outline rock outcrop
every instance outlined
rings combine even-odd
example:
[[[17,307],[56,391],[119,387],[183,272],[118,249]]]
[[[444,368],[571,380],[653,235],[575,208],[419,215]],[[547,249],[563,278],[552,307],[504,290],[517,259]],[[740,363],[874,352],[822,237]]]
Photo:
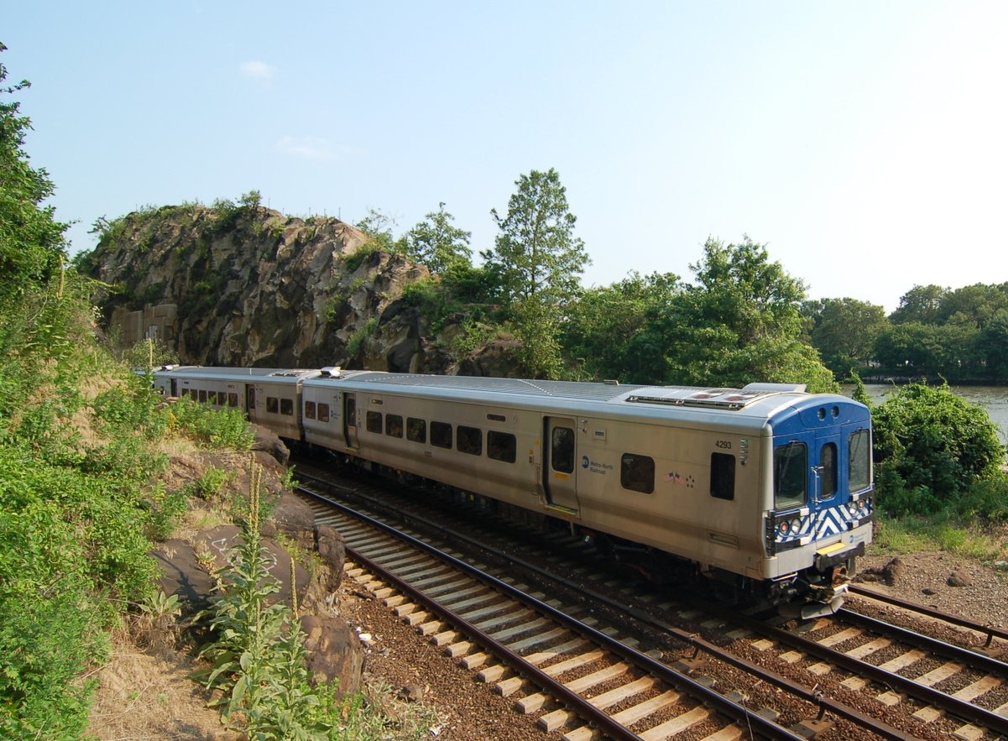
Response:
[[[83,270],[115,288],[101,305],[113,337],[125,348],[146,337],[161,339],[185,364],[275,367],[317,367],[333,365],[380,370],[443,373],[457,372],[451,360],[425,332],[419,309],[402,300],[404,287],[428,275],[427,269],[396,255],[372,249],[364,233],[332,217],[293,218],[253,204],[209,208],[198,205],[170,206],[126,216],[105,232],[97,248],[84,261]]]

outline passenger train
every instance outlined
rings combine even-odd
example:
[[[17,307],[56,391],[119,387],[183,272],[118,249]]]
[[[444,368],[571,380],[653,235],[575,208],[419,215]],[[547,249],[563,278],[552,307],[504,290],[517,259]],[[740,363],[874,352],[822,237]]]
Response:
[[[870,412],[864,405],[840,395],[807,394],[802,385],[754,383],[740,389],[669,387],[496,378],[418,375],[326,368],[314,370],[166,366],[154,373],[154,385],[165,394],[243,410],[251,421],[269,428],[281,436],[389,469],[411,474],[567,525],[574,533],[599,542],[618,558],[643,554],[651,571],[681,567],[735,593],[789,607],[806,617],[834,612],[842,602],[854,561],[872,539],[873,495]]]

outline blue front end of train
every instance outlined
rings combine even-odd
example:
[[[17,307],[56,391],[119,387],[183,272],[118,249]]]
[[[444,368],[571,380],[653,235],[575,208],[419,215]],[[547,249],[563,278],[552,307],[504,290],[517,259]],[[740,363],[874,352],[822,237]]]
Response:
[[[765,522],[765,546],[768,557],[778,560],[778,577],[773,584],[777,598],[788,602],[796,595],[805,595],[809,602],[801,614],[805,617],[834,611],[840,605],[856,557],[863,554],[872,537],[873,503],[870,412],[865,406],[844,397],[819,397],[788,407],[770,420],[773,437],[772,463],[772,501],[768,503]]]

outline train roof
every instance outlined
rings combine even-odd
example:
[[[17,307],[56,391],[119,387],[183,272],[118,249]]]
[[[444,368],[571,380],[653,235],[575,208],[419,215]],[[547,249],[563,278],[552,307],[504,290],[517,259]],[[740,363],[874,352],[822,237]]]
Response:
[[[317,369],[252,368],[188,366],[182,365],[166,365],[154,371],[154,375],[164,374],[182,377],[222,380],[245,380],[249,378],[262,379],[274,378],[281,379],[302,379],[320,375],[321,371]]]
[[[332,384],[371,387],[375,392],[394,393],[408,390],[428,397],[462,399],[509,405],[535,404],[545,406],[570,408],[571,402],[587,411],[589,407],[610,413],[652,417],[678,416],[676,410],[695,419],[705,413],[722,418],[729,412],[747,425],[780,414],[786,409],[830,402],[850,402],[843,396],[807,394],[801,384],[752,383],[740,389],[717,387],[673,387],[621,384],[614,382],[578,382],[501,378],[388,373],[373,371],[344,371],[329,367],[321,375],[305,381],[306,387]]]

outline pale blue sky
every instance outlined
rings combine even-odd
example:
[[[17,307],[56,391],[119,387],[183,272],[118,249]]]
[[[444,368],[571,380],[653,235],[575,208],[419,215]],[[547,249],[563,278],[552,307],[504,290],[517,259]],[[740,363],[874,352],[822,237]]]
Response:
[[[444,201],[459,227],[471,231],[474,253],[491,246],[496,232],[489,210],[504,212],[519,175],[556,167],[592,262],[584,277],[585,285],[609,285],[631,272],[674,272],[687,279],[708,236],[737,242],[747,233],[817,298],[847,296],[893,308],[913,284],[965,285],[1008,281],[1005,214],[1008,197],[1008,1],[694,2],[292,2],[17,2],[7,0],[0,35],[10,82],[28,78],[33,87],[16,95],[35,126],[26,143],[34,166],[47,168],[56,185],[57,218],[80,222],[70,231],[73,252],[93,247],[90,224],[145,206],[231,198],[257,188],[266,204],[292,215],[327,214],[354,223],[374,207],[395,218],[401,234]]]

